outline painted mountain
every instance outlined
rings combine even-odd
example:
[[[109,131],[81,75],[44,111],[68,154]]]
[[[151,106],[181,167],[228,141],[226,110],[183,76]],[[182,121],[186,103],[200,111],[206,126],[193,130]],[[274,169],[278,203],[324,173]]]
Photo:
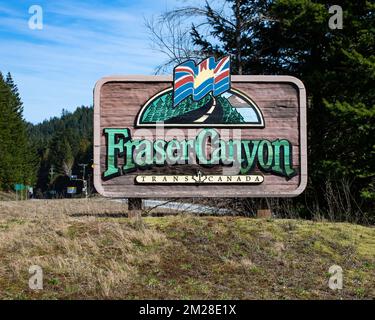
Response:
[[[169,88],[159,93],[149,100],[143,107],[138,116],[136,125],[139,127],[151,127],[163,123],[167,127],[227,127],[264,127],[264,121],[261,113],[258,107],[252,100],[236,89],[232,89],[220,95],[215,97],[209,94],[204,97],[199,101],[193,101],[191,97],[186,98],[173,109],[173,89]]]

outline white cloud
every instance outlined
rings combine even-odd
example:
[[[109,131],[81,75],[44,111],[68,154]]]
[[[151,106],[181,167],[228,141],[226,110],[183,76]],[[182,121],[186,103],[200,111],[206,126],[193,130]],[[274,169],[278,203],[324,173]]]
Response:
[[[96,81],[103,76],[114,74],[151,74],[154,68],[162,59],[161,55],[149,50],[149,45],[143,24],[143,20],[128,12],[116,9],[78,6],[67,3],[63,4],[55,2],[53,6],[49,3],[44,11],[45,17],[45,22],[43,30],[28,30],[27,17],[12,9],[0,7],[2,14],[0,21],[0,47],[7,49],[0,51],[0,70],[4,72],[11,71],[19,88],[24,104],[24,114],[27,121],[37,122],[55,115],[59,114],[62,108],[72,110],[79,105],[90,105],[92,101],[92,90]]]

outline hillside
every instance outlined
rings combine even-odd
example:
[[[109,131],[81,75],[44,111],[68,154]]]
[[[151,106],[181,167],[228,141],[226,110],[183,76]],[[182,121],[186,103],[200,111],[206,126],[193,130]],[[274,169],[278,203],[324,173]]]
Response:
[[[55,117],[35,125],[29,123],[27,129],[30,142],[37,154],[37,178],[34,186],[37,196],[42,197],[47,197],[46,191],[51,190],[55,190],[58,195],[64,196],[66,188],[70,182],[67,176],[74,175],[82,176],[80,163],[86,163],[91,168],[92,159],[93,115],[93,107],[78,107],[74,112],[63,111],[61,117]],[[88,168],[87,174],[85,178],[91,180],[92,171]]]
[[[68,132],[76,137],[84,137],[91,140],[93,128],[92,120],[93,116],[93,107],[88,107],[82,106],[77,108],[74,112],[69,112],[65,110],[62,111],[61,117],[54,117],[50,119],[34,125],[28,122],[28,133],[33,143],[37,145],[38,147],[49,143],[52,139],[54,134],[61,132],[66,132],[67,129],[72,130],[72,132]]]
[[[358,299],[375,297],[375,228],[343,223],[316,222],[299,220],[262,220],[237,217],[196,217],[189,215],[162,217],[145,217],[142,224],[136,224],[120,214],[127,211],[122,204],[106,200],[93,200],[58,200],[52,201],[0,202],[0,254],[2,263],[0,270],[0,299],[33,299],[112,298],[135,299],[153,298],[158,299],[255,299],[259,298],[282,299]],[[35,293],[28,288],[28,268],[36,263],[44,269],[44,290]],[[328,288],[328,268],[334,264],[340,265],[344,271],[343,291],[333,291]]]

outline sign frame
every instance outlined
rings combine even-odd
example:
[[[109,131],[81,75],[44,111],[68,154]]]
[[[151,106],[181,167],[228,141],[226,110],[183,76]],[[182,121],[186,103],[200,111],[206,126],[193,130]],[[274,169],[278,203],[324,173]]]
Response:
[[[102,195],[106,197],[117,198],[156,198],[154,197],[166,198],[170,197],[177,198],[206,197],[213,198],[217,197],[230,198],[239,198],[250,197],[254,198],[281,197],[295,197],[301,194],[305,190],[307,183],[307,126],[306,113],[307,103],[306,90],[302,81],[292,76],[254,75],[231,76],[232,83],[240,82],[263,83],[291,83],[298,89],[299,115],[299,155],[300,159],[299,184],[295,190],[288,192],[279,191],[263,193],[258,193],[234,192],[225,188],[221,191],[215,193],[203,191],[197,188],[195,192],[181,192],[179,191],[167,192],[163,189],[159,192],[143,192],[135,194],[126,194],[126,192],[118,193],[108,192],[104,190],[102,183],[100,163],[101,135],[102,135],[101,126],[101,112],[100,103],[102,86],[110,82],[128,82],[153,83],[168,82],[173,84],[173,76],[155,76],[133,75],[120,75],[101,78],[95,85],[94,90],[94,185],[97,191]]]

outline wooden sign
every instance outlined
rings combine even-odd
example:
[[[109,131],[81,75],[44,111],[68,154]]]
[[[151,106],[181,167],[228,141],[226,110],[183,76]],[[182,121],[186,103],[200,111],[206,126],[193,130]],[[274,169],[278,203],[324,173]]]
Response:
[[[229,61],[224,58],[216,62],[212,57],[197,65],[191,60],[175,68],[173,76],[123,76],[103,78],[97,82],[94,91],[94,183],[97,191],[107,197],[143,198],[152,197],[277,197],[298,196],[305,188],[307,180],[306,139],[306,93],[303,83],[298,79],[287,76],[229,76]]]

